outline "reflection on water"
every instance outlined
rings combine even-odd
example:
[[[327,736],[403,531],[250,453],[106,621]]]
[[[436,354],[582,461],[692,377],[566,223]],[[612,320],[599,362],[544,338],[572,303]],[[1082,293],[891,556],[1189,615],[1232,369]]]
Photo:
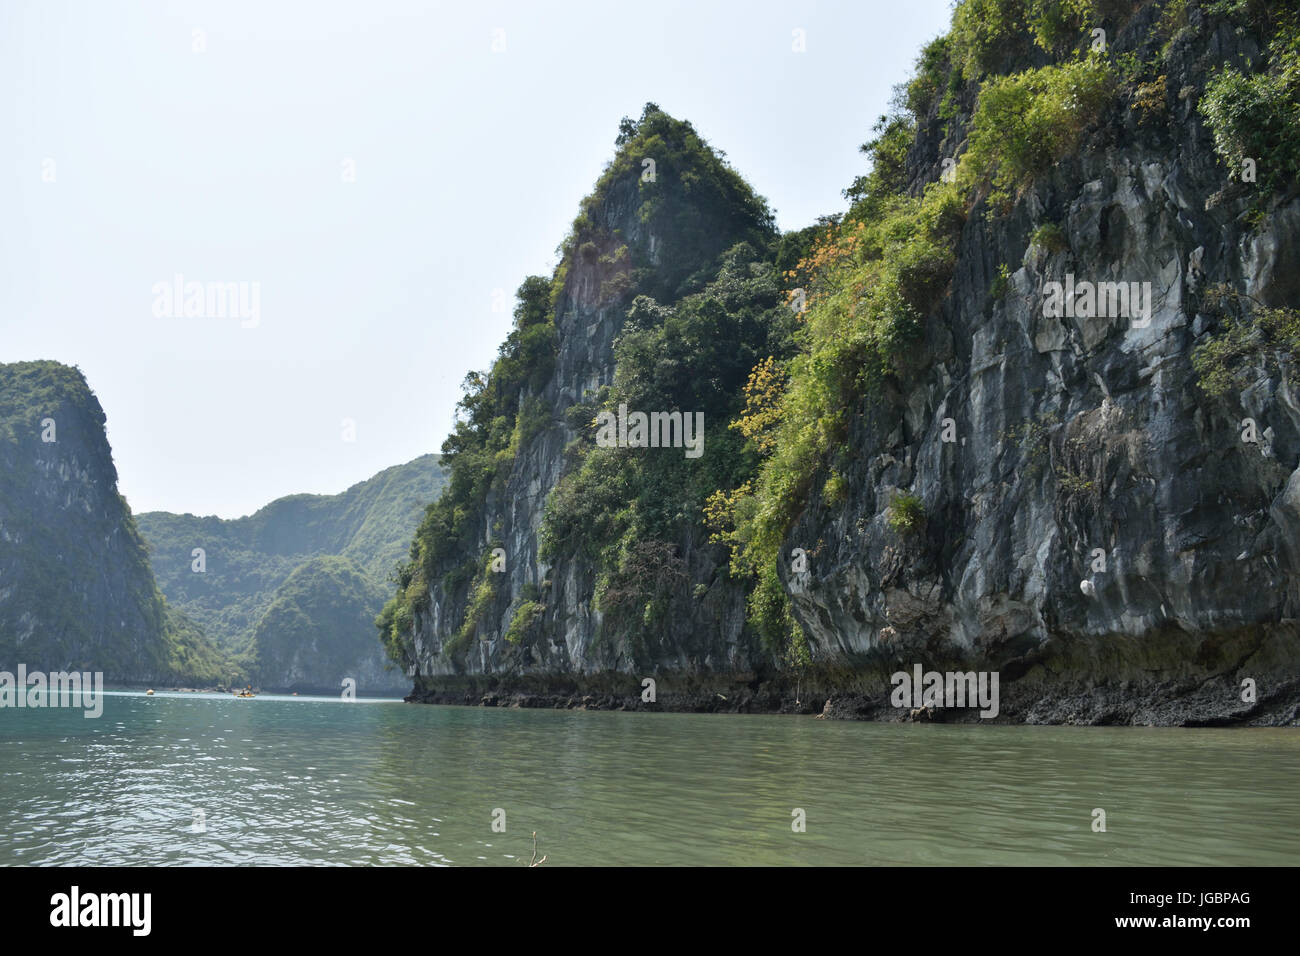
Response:
[[[0,864],[523,865],[531,858],[533,830],[549,865],[724,864],[1295,864],[1300,862],[1300,810],[1293,794],[1300,762],[1300,733],[1286,729],[1208,730],[962,726],[854,723],[787,717],[470,709],[331,699],[109,694],[99,720],[68,709],[0,710]],[[1093,808],[1106,810],[1107,833],[1091,832]],[[493,811],[505,810],[506,833],[492,832]],[[806,833],[792,832],[794,809],[806,813]]]

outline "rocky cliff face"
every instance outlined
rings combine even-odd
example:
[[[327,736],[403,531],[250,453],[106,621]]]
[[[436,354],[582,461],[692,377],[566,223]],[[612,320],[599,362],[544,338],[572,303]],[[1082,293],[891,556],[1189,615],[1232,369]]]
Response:
[[[219,676],[218,656],[198,637],[173,632],[129,508],[117,490],[117,476],[105,432],[105,414],[79,371],[50,361],[0,365],[0,670],[13,671],[18,663],[39,671],[79,670],[102,671],[107,681],[151,683],[212,680]]]
[[[1296,550],[1300,433],[1291,362],[1254,370],[1245,390],[1216,402],[1201,392],[1190,357],[1214,324],[1204,308],[1208,289],[1223,282],[1269,306],[1296,306],[1300,201],[1282,202],[1257,229],[1248,223],[1250,195],[1222,196],[1230,183],[1195,108],[1195,87],[1210,64],[1259,54],[1249,41],[1224,28],[1186,31],[1171,50],[1165,109],[1148,121],[1132,109],[1107,116],[1113,126],[1034,185],[1004,218],[971,217],[963,234],[951,291],[929,324],[912,385],[855,428],[851,495],[841,508],[810,507],[791,537],[814,554],[808,579],[791,588],[797,611],[821,661],[841,661],[860,670],[853,709],[871,711],[883,671],[916,661],[954,662],[1003,672],[1004,712],[1023,720],[1162,723],[1294,720],[1300,698]],[[1150,282],[1150,317],[1047,317],[1046,285],[1071,275],[1081,282]],[[915,536],[892,534],[885,523],[891,498],[901,488],[923,500],[927,526]],[[1066,246],[1053,252],[1030,243],[1042,221],[1059,222]],[[1115,41],[1121,52],[1149,42],[1150,17],[1137,19]],[[930,171],[936,158],[915,149],[909,158],[914,172]],[[1242,701],[1242,680],[1258,683],[1258,701]],[[1003,264],[1011,275],[1002,295],[995,281]]]
[[[640,677],[660,680],[659,707],[825,710],[828,715],[896,719],[887,675],[919,663],[928,668],[999,671],[1002,719],[1035,722],[1194,724],[1295,722],[1300,701],[1300,537],[1300,415],[1291,354],[1260,358],[1230,395],[1212,398],[1199,387],[1191,356],[1221,326],[1211,290],[1222,284],[1266,307],[1300,305],[1300,200],[1285,195],[1262,208],[1250,188],[1231,182],[1196,107],[1210,68],[1260,56],[1256,37],[1194,11],[1191,23],[1169,42],[1163,83],[1141,110],[1122,96],[1073,153],[997,211],[977,200],[961,232],[952,281],[901,374],[852,420],[842,494],[812,495],[787,538],[779,571],[813,660],[799,671],[782,669],[745,626],[744,589],[719,574],[719,557],[692,534],[677,543],[693,589],[688,609],[670,619],[650,671],[601,641],[601,616],[592,603],[599,566],[581,554],[539,560],[537,536],[549,494],[569,466],[565,446],[580,436],[565,421],[565,410],[614,377],[613,348],[628,306],[601,296],[609,278],[600,262],[572,261],[557,303],[558,360],[544,394],[552,422],[520,453],[508,480],[478,517],[484,548],[500,537],[508,561],[488,625],[462,662],[443,650],[465,613],[468,596],[433,585],[429,609],[413,627],[417,698],[464,701],[508,691],[535,705],[575,701],[637,707]],[[920,121],[904,167],[913,194],[940,178],[944,158],[964,150],[973,101],[949,127],[936,103]],[[1053,282],[1079,290],[1083,283],[1149,283],[1150,307],[1107,316],[1047,306]],[[600,226],[656,250],[670,247],[672,235],[640,234],[632,203],[614,189],[599,208]],[[1148,3],[1111,34],[1112,53],[1151,53],[1161,6]],[[546,593],[537,639],[517,649],[501,637],[528,588]],[[920,519],[903,529],[890,518],[901,494],[913,500]],[[1045,222],[1060,240],[1042,241]],[[787,560],[798,547],[807,566]]]
[[[699,150],[691,128],[650,109],[646,112],[659,140],[660,182],[646,184],[641,157],[622,152],[585,208],[556,284],[552,306],[558,346],[548,380],[519,399],[541,407],[541,426],[519,446],[505,471],[467,520],[473,531],[467,549],[473,557],[497,550],[501,563],[478,584],[452,572],[466,557],[459,552],[432,569],[432,582],[409,630],[408,663],[420,694],[476,694],[507,674],[513,687],[565,692],[598,687],[639,693],[641,677],[661,672],[689,681],[732,680],[734,675],[750,673],[764,656],[754,636],[744,631],[745,587],[723,574],[727,554],[697,528],[684,527],[674,544],[676,589],[664,626],[646,642],[631,642],[613,631],[595,599],[606,564],[575,547],[544,558],[541,537],[549,497],[580,462],[574,446],[591,443],[591,423],[600,396],[615,381],[615,344],[626,323],[630,303],[638,293],[652,293],[668,304],[700,289],[723,251],[748,239],[764,245],[776,236],[764,222],[765,209],[711,153],[693,153],[691,170],[669,168],[664,154],[672,149]],[[647,193],[670,178],[675,185],[693,176],[699,187],[700,203],[682,202],[682,191],[669,192],[656,215],[647,215]],[[479,587],[492,592],[466,647],[459,647]],[[523,640],[510,640],[511,626],[523,630]]]

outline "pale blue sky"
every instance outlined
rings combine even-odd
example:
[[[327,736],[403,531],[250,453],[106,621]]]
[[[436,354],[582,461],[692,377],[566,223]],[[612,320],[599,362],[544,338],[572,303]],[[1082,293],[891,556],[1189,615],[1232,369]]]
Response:
[[[526,274],[548,274],[577,207],[612,154],[619,120],[651,101],[695,126],[774,207],[783,230],[845,208],[840,192],[866,165],[857,150],[925,42],[948,27],[950,0],[882,2],[419,3],[394,0],[161,2],[1,0],[0,77],[6,126],[0,149],[0,361],[54,359],[81,367],[104,407],[122,491],[135,511],[160,510],[236,517],[293,492],[336,493],[388,466],[440,449],[467,369],[487,367],[509,327],[513,293]],[[260,282],[260,322],[245,329],[237,318],[157,318],[152,289],[178,273],[198,282]],[[793,30],[805,30],[807,52],[792,52]],[[505,51],[492,52],[495,29],[504,30]],[[344,441],[343,419],[355,421],[355,441]],[[354,162],[355,182],[343,182],[343,161]],[[495,290],[506,293],[505,311],[492,310]]]

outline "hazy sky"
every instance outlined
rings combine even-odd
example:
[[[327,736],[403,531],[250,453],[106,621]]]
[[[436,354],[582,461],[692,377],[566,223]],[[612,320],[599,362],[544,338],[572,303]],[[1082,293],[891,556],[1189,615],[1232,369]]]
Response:
[[[52,359],[80,366],[105,409],[121,489],[135,511],[162,510],[237,517],[291,492],[336,493],[388,466],[440,449],[467,369],[488,367],[510,325],[514,291],[528,274],[550,274],[558,245],[613,150],[620,117],[639,115],[646,100],[693,124],[772,205],[783,230],[845,208],[840,193],[866,166],[857,150],[924,43],[948,27],[950,0],[839,2],[431,3],[383,2],[0,0],[0,74],[5,128],[0,147],[0,361]],[[257,295],[257,321],[167,313],[156,285],[184,282],[239,283]],[[804,30],[806,53],[793,52],[794,30]]]

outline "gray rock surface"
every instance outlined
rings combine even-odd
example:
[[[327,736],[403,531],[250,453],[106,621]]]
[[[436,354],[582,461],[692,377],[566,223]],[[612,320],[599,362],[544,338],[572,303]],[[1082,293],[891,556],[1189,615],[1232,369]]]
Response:
[[[432,612],[417,624],[416,699],[537,705],[640,707],[640,678],[656,677],[659,709],[787,711],[875,719],[913,719],[911,711],[890,706],[888,675],[914,665],[1000,671],[1003,721],[1150,724],[1295,724],[1300,703],[1300,638],[1297,633],[1300,422],[1289,355],[1275,374],[1261,367],[1241,395],[1217,402],[1198,390],[1190,356],[1214,325],[1200,307],[1205,288],[1223,282],[1270,305],[1300,305],[1300,198],[1281,202],[1257,229],[1246,222],[1250,196],[1232,192],[1191,97],[1171,98],[1168,116],[1148,122],[1119,107],[1080,152],[1041,177],[1005,216],[986,218],[981,204],[967,220],[949,293],[932,316],[903,389],[860,411],[851,430],[847,498],[831,508],[814,495],[782,551],[806,550],[810,569],[797,581],[782,567],[798,619],[810,637],[813,665],[801,674],[780,670],[744,629],[743,595],[693,541],[681,542],[691,582],[706,590],[664,633],[654,674],[640,674],[602,649],[592,596],[596,569],[575,555],[545,566],[536,555],[544,499],[565,468],[564,409],[613,376],[611,345],[621,316],[601,303],[597,267],[576,263],[559,306],[560,360],[548,390],[553,424],[522,452],[509,482],[482,516],[483,542],[501,535],[509,558],[495,634],[463,670],[440,651],[464,609],[435,586]],[[1150,283],[1150,319],[1048,317],[1043,286],[1070,274],[1080,281]],[[1202,85],[1206,57],[1247,56],[1249,39],[1193,31],[1176,41],[1170,59],[1169,90]],[[500,639],[522,588],[550,579],[552,596],[539,641],[524,656]],[[915,190],[938,178],[939,159],[954,147],[934,115],[908,157]],[[903,536],[888,528],[887,508],[900,489],[923,500],[924,530]],[[1030,235],[1044,221],[1060,225],[1069,247],[1051,254],[1030,244]],[[616,200],[601,210],[611,228],[636,229]],[[1114,42],[1120,51],[1143,40],[1141,20]],[[1241,419],[1258,423],[1259,442],[1242,442]],[[1001,299],[991,292],[1003,264],[1012,277]],[[957,441],[943,442],[943,419],[953,419]],[[1257,700],[1242,700],[1247,678],[1257,683]],[[947,711],[947,719],[978,719],[969,711]]]

